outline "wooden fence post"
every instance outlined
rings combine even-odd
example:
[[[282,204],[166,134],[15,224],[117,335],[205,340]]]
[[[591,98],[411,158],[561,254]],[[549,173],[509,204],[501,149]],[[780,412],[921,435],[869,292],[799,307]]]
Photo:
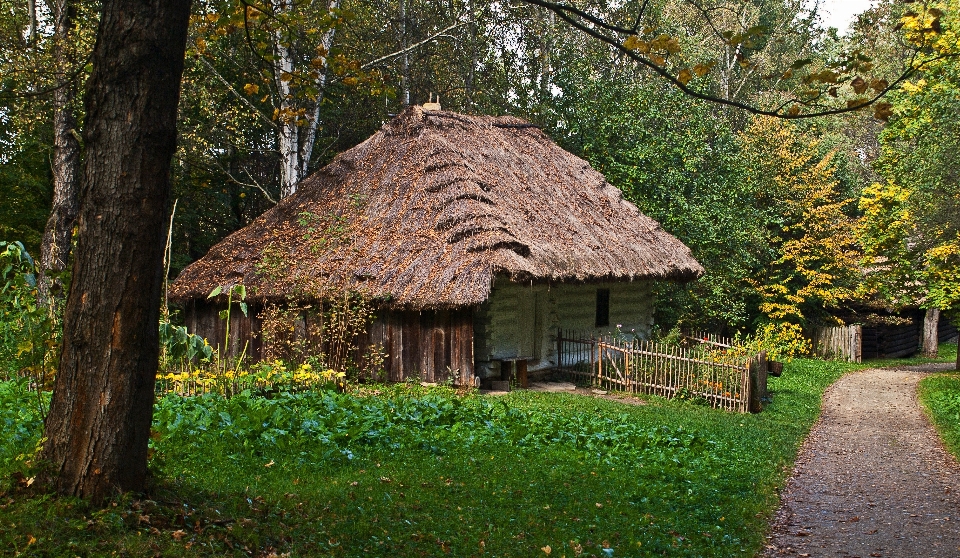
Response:
[[[749,377],[749,395],[746,401],[749,401],[749,411],[752,413],[758,413],[762,411],[763,405],[763,400],[767,395],[767,371],[766,352],[763,351],[751,358],[747,366]]]

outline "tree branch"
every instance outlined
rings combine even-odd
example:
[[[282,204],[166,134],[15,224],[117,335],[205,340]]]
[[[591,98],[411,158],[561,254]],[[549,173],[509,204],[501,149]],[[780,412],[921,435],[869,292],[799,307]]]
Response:
[[[409,46],[405,48],[378,58],[364,64],[359,68],[364,69],[369,68],[379,63],[412,51],[427,43],[432,41],[450,31],[466,24],[465,22],[459,22],[449,26],[425,39]]]
[[[634,51],[625,47],[619,37],[611,37],[597,28],[623,35],[633,35],[632,31],[604,22],[598,18],[566,4],[547,0],[521,0],[521,2],[542,7],[552,11],[574,28],[612,47],[635,62],[646,67],[688,96],[698,99],[741,109],[753,114],[794,120],[847,113],[869,107],[924,67],[937,61],[958,56],[953,54],[935,56],[917,64],[915,55],[909,67],[898,77],[877,93],[860,104],[853,106],[832,108],[824,107],[813,112],[792,114],[781,111],[788,105],[797,105],[810,106],[808,101],[792,99],[774,110],[765,109],[750,104],[705,93],[696,90],[683,83],[664,68],[658,65]]]
[[[239,93],[216,69],[202,54],[199,58],[215,76],[239,99],[258,116],[271,126],[277,129],[277,123],[265,115],[244,96]]]

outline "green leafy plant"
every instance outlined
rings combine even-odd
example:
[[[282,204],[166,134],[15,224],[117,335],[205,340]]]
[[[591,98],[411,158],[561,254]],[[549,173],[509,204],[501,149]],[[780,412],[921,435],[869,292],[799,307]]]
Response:
[[[208,361],[213,357],[213,349],[205,338],[198,335],[189,333],[185,326],[175,325],[168,321],[161,321],[159,325],[159,331],[161,350],[161,368],[165,369],[177,366],[183,368],[187,367],[197,358]]]
[[[0,242],[0,370],[6,377],[17,376],[30,378],[32,387],[36,393],[36,402],[41,416],[45,417],[45,401],[41,393],[52,385],[59,360],[60,328],[58,312],[49,308],[38,300],[35,263],[20,242]]]
[[[227,364],[226,352],[229,350],[230,342],[231,314],[234,297],[238,300],[238,305],[244,316],[248,318],[248,307],[245,301],[246,297],[246,289],[244,285],[239,283],[226,287],[222,286],[218,286],[211,291],[207,298],[210,299],[226,293],[227,298],[227,307],[219,312],[219,318],[225,321],[225,330],[224,343],[222,347],[217,353],[217,360],[218,364]],[[247,349],[247,343],[245,343],[244,348],[240,355],[236,359],[236,367],[238,370],[241,365]]]

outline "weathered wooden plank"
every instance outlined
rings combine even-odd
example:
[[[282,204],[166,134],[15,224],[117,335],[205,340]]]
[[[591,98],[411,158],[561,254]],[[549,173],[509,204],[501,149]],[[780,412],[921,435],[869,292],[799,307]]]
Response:
[[[403,374],[398,381],[403,381],[408,378],[417,377],[422,378],[422,372],[420,364],[420,356],[421,344],[420,339],[421,329],[419,325],[421,312],[406,312],[404,313],[398,313],[399,319],[399,324],[402,329],[402,353],[401,357]]]
[[[437,312],[427,311],[418,313],[416,322],[417,330],[417,338],[419,342],[417,349],[417,362],[416,366],[417,370],[420,374],[420,379],[426,382],[432,382],[437,381],[436,374],[436,365],[434,358],[436,354],[434,344],[433,328],[438,317]]]
[[[404,331],[403,317],[401,313],[391,313],[389,317],[388,326],[388,333],[390,341],[387,351],[390,360],[389,375],[390,382],[401,382],[405,379],[404,356],[404,341],[403,337]]]
[[[460,325],[458,329],[458,358],[454,360],[455,366],[461,370],[462,385],[474,385],[475,379],[475,371],[474,367],[475,357],[475,350],[474,341],[475,337],[474,326],[474,314],[473,310],[468,308],[458,312],[458,318]]]

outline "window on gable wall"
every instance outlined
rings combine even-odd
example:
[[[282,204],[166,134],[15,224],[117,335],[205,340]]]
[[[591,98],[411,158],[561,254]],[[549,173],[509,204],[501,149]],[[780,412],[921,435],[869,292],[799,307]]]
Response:
[[[610,289],[598,289],[596,297],[596,313],[595,328],[610,326],[609,313]]]

